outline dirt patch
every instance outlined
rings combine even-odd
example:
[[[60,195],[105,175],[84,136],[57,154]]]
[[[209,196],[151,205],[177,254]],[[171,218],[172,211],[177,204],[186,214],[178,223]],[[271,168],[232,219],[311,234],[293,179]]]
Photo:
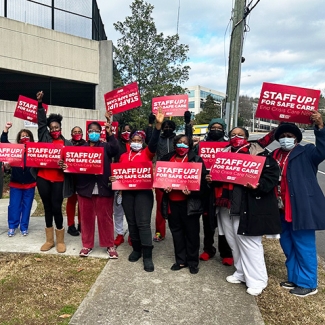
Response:
[[[291,295],[287,290],[280,287],[279,283],[283,281],[287,280],[285,264],[285,257],[278,241],[276,240],[264,240],[265,258],[269,276],[268,287],[264,290],[262,295],[256,298],[258,306],[266,324],[288,325],[295,324],[293,325],[309,324],[307,325],[325,324],[325,314],[324,310],[325,304],[325,273],[323,261],[319,261],[318,276],[318,294],[302,298]]]
[[[0,253],[0,295],[1,299],[0,314],[0,325],[14,325],[23,324],[28,325],[49,324],[68,324],[71,317],[85,297],[101,271],[107,262],[107,260],[101,259],[89,258],[83,259],[78,257],[56,256],[36,254],[18,254]]]

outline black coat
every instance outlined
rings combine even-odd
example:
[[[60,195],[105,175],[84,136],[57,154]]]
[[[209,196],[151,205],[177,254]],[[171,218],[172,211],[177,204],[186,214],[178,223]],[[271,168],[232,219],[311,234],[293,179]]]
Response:
[[[266,151],[258,156],[265,156],[266,160],[261,175],[258,188],[254,190],[246,187],[237,185],[241,191],[233,191],[233,195],[241,193],[240,203],[239,207],[232,203],[235,201],[239,201],[234,196],[231,199],[230,215],[237,215],[239,210],[240,221],[238,231],[238,235],[259,236],[269,234],[277,234],[281,233],[281,224],[279,211],[275,191],[275,187],[277,186],[280,172],[277,162],[273,159],[269,153]]]
[[[189,151],[188,156],[188,162],[201,162],[202,164],[201,180],[200,191],[191,191],[191,195],[188,195],[187,202],[187,215],[201,215],[203,212],[203,205],[204,193],[206,192],[207,186],[206,179],[207,171],[205,167],[204,163],[201,157],[197,156],[193,151]],[[166,219],[168,218],[168,210],[169,198],[168,194],[164,192],[161,209],[163,217]],[[163,161],[169,161],[177,153],[174,151],[164,156],[159,160]]]

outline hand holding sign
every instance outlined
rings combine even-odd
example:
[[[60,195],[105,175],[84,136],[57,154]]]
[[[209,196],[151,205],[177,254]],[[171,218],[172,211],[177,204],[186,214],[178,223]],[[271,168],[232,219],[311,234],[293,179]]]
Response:
[[[314,110],[315,111],[311,111],[312,115],[311,113],[310,120],[314,123],[315,123],[316,127],[317,125],[319,129],[321,129],[325,126],[324,125],[323,121],[322,116],[319,112]]]

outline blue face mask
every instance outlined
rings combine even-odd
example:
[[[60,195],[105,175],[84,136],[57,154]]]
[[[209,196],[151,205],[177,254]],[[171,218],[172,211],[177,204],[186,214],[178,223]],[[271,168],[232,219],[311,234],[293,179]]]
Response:
[[[189,146],[183,143],[177,143],[176,146],[178,148],[183,148],[188,149],[189,147]]]
[[[89,139],[91,142],[95,142],[99,141],[100,137],[100,133],[92,132],[88,134]]]

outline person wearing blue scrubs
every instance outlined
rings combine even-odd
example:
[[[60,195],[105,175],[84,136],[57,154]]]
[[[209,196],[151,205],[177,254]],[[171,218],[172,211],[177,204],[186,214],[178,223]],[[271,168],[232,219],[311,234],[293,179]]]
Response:
[[[282,231],[280,241],[281,246],[286,257],[287,280],[279,284],[282,288],[289,289],[291,294],[301,297],[312,295],[317,293],[317,256],[315,230],[325,230],[325,220],[324,216],[325,206],[325,198],[317,180],[317,174],[318,166],[325,158],[325,129],[321,114],[316,111],[311,111],[310,119],[314,124],[315,144],[300,145],[302,138],[302,134],[299,128],[293,123],[281,123],[275,133],[275,138],[279,143],[281,147],[273,152],[273,156],[278,163],[281,170],[281,174],[277,190],[279,207],[282,221]]]

